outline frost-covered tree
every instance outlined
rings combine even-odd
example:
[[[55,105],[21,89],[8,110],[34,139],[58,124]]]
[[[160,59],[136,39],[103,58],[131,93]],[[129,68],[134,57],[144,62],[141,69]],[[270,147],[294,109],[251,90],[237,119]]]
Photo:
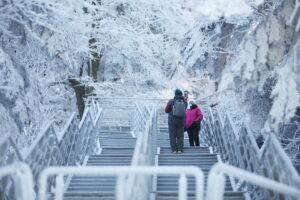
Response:
[[[89,41],[93,34],[92,23],[95,12],[96,4],[92,1],[86,0],[78,1],[16,0],[0,0],[0,53],[1,57],[0,66],[0,103],[1,117],[1,132],[7,132],[14,135],[19,145],[23,146],[34,138],[46,124],[53,120],[57,122],[58,127],[62,126],[72,107],[74,100],[74,93],[68,83],[69,76],[73,76],[78,74],[84,60],[90,59],[90,52]]]
[[[102,89],[99,92],[103,91],[109,81],[116,88],[125,84],[129,90],[135,90],[144,89],[148,87],[153,89],[164,88],[170,85],[169,81],[180,68],[179,42],[183,36],[190,28],[194,22],[195,17],[195,13],[191,12],[187,4],[184,0],[150,1],[131,0],[126,2],[117,0],[113,1],[103,0],[97,16],[99,19],[96,24],[98,33],[95,44],[97,48],[98,53],[102,55],[101,67],[104,83],[96,85]]]

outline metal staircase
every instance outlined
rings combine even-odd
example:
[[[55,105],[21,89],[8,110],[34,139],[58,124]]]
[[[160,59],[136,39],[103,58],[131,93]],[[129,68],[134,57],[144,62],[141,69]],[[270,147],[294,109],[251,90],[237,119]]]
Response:
[[[255,199],[259,200],[268,199],[276,200],[280,197],[291,200],[296,199],[300,196],[300,192],[297,188],[300,184],[300,180],[298,176],[276,138],[272,135],[267,139],[262,150],[258,149],[251,135],[245,127],[237,135],[228,116],[221,117],[217,109],[213,110],[209,108],[205,110],[205,119],[202,124],[201,137],[201,147],[189,147],[187,136],[184,140],[184,154],[172,154],[169,145],[169,137],[167,125],[167,117],[161,108],[157,110],[159,103],[149,107],[140,103],[133,104],[131,100],[116,108],[109,105],[119,105],[109,98],[106,105],[98,103],[102,99],[92,99],[84,114],[83,118],[80,122],[73,113],[62,132],[58,135],[50,125],[41,133],[28,151],[24,153],[19,151],[11,136],[5,135],[0,140],[0,195],[6,200],[97,200],[173,200],[177,199],[184,200],[242,200]]]
[[[158,145],[157,166],[195,166],[200,168],[204,172],[205,178],[205,188],[207,184],[208,173],[212,166],[218,162],[217,154],[212,153],[209,149],[209,147],[189,147],[187,135],[185,135],[184,144],[184,154],[173,154],[170,149],[169,144],[168,128],[166,123],[167,119],[166,118],[167,116],[161,113],[159,121],[160,123],[158,138]],[[158,176],[157,181],[156,192],[155,190],[157,200],[173,200],[178,199],[178,185],[179,176]],[[233,200],[244,200],[243,192],[233,192],[230,180],[227,177],[225,188],[224,199]],[[188,183],[187,187],[188,193],[188,199],[195,199],[195,179],[191,177],[188,177]]]

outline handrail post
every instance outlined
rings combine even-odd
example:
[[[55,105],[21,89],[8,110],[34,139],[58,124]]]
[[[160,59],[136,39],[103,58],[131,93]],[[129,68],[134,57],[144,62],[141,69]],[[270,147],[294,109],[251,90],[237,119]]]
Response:
[[[56,178],[55,194],[55,195],[57,199],[58,200],[63,200],[64,187],[64,183],[63,176],[62,174],[59,174]]]
[[[196,200],[202,200],[204,196],[203,189],[204,191],[204,179],[201,175],[197,175],[195,176],[196,190]]]
[[[35,196],[34,192],[33,179],[32,173],[29,167],[25,164],[20,162],[16,162],[16,163],[0,168],[0,179],[5,176],[10,176],[12,177],[14,181],[15,191],[15,198],[18,200],[25,200],[23,199],[30,200],[34,200],[34,196]]]
[[[178,191],[179,200],[187,200],[187,178],[185,174],[181,174],[179,180],[179,193]]]
[[[215,167],[215,168],[213,167],[209,173],[208,180],[208,185],[206,195],[206,200],[222,200],[223,198],[225,182],[225,178],[223,174]]]
[[[127,200],[127,196],[124,195],[126,195],[125,190],[126,186],[125,188],[126,182],[126,176],[124,175],[119,175],[117,178],[116,193],[116,200]]]

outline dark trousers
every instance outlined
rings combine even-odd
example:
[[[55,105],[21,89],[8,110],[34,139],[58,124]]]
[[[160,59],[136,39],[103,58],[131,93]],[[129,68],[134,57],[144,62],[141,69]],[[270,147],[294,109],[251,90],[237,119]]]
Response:
[[[180,151],[183,152],[183,148],[184,142],[183,144],[184,138],[184,126],[182,125],[175,125],[169,124],[169,132],[170,144],[172,152],[176,151]]]
[[[200,129],[197,127],[189,127],[187,130],[188,133],[190,146],[200,146],[199,137],[199,133]]]

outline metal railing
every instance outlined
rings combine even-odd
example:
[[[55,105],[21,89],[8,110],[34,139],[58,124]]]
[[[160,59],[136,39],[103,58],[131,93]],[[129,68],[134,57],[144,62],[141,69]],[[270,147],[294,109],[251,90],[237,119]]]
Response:
[[[151,117],[151,111],[149,107],[143,104],[141,104],[135,103],[135,106],[132,113],[131,112],[132,118],[131,125],[131,129],[135,134],[137,136],[140,134],[144,133],[146,130],[146,124],[150,121]]]
[[[202,123],[201,140],[209,146],[213,147],[214,152],[219,154],[224,162],[236,167],[276,181],[285,184],[295,187],[300,187],[300,180],[299,176],[288,157],[281,146],[279,142],[274,135],[270,133],[261,149],[258,148],[254,137],[248,130],[246,126],[243,126],[238,133],[232,124],[231,117],[225,114],[225,118],[222,118],[218,110],[209,108],[207,109],[205,118]],[[277,199],[282,196],[277,193],[271,192],[261,188],[259,184],[254,184],[242,181],[241,179],[233,181],[240,186],[239,190],[247,190],[249,193],[252,199]]]
[[[0,142],[0,167],[8,165],[16,161],[24,162],[29,165],[32,172],[35,183],[37,182],[39,174],[45,167],[52,166],[68,166],[77,164],[82,162],[86,154],[96,151],[95,147],[97,147],[96,143],[97,131],[100,127],[100,120],[102,113],[102,109],[96,103],[86,108],[81,123],[77,118],[74,112],[69,118],[62,132],[56,133],[51,123],[48,124],[42,132],[40,132],[32,144],[28,149],[20,151],[15,144],[11,136],[6,134]],[[10,192],[11,188],[7,187],[7,183],[0,182],[0,193],[9,194],[8,199],[14,199],[14,195]],[[36,183],[35,185],[35,190],[38,190]],[[92,114],[92,110],[97,111]]]
[[[156,148],[157,124],[157,115],[155,107],[151,110],[146,106],[141,107],[136,103],[136,108],[135,119],[137,120],[133,129],[136,133],[137,137],[137,140],[135,148],[131,165],[134,166],[145,166],[154,165],[155,152]],[[141,197],[147,200],[147,196],[150,192],[152,190],[153,176],[137,175],[133,175],[129,177],[127,189],[128,193],[128,198],[135,200],[141,199]]]
[[[187,176],[191,176],[195,177],[196,185],[196,200],[202,200],[204,192],[203,193],[204,185],[204,174],[199,168],[195,167],[184,167],[172,166],[168,167],[146,166],[140,166],[118,167],[114,166],[108,167],[92,167],[89,166],[85,167],[49,167],[43,171],[39,180],[40,187],[39,194],[39,200],[47,200],[47,196],[50,191],[47,188],[48,178],[55,176],[56,180],[56,186],[54,190],[54,200],[63,200],[64,188],[65,183],[63,178],[68,175],[77,175],[100,176],[117,176],[117,182],[115,190],[116,192],[116,200],[130,200],[133,198],[127,195],[126,196],[127,182],[129,176],[141,175],[145,175],[149,176],[154,175],[180,175],[179,182],[179,200],[187,200]],[[140,196],[139,200],[147,200],[150,198]]]
[[[300,198],[300,188],[291,187],[290,185],[283,184],[278,182],[250,172],[228,165],[219,163],[214,165],[210,171],[208,181],[208,186],[206,194],[206,200],[222,200],[224,195],[225,181],[225,175],[228,175],[240,180],[251,183],[251,184],[259,186],[259,187],[267,189],[271,191],[285,195],[286,197],[290,197],[296,199]]]

